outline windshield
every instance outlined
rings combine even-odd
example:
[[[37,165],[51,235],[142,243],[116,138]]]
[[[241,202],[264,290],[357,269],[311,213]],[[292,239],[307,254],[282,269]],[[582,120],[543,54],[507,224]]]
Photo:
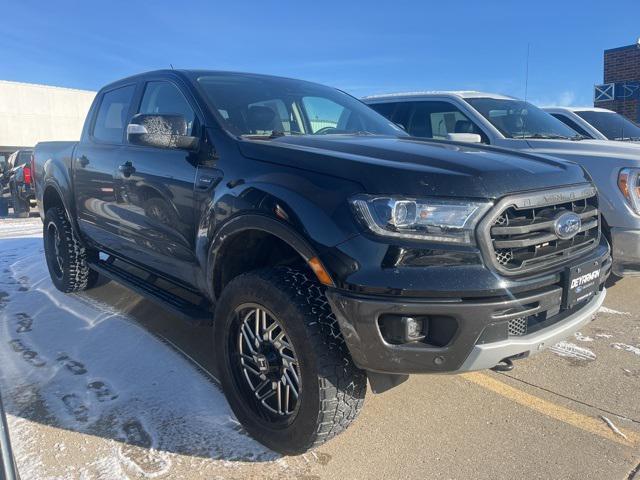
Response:
[[[224,73],[201,76],[196,80],[219,115],[219,119],[225,128],[234,135],[261,139],[289,135],[367,134],[399,136],[407,134],[398,127],[359,101],[348,95],[335,89],[307,82],[289,79]]]
[[[577,139],[582,137],[575,131],[543,110],[529,103],[520,100],[510,99],[476,98],[464,99],[477,110],[507,138]]]
[[[623,116],[614,112],[588,111],[576,111],[575,113],[581,117],[604,135],[610,140],[640,140],[640,127]]]

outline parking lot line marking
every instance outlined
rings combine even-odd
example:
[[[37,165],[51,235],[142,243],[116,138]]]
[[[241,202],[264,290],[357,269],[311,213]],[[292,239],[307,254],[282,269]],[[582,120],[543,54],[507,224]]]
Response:
[[[465,379],[515,402],[545,415],[593,434],[626,446],[634,446],[640,444],[640,436],[631,431],[619,429],[624,436],[614,433],[603,421],[574,411],[570,409],[540,398],[513,387],[486,374],[474,372],[461,375]]]

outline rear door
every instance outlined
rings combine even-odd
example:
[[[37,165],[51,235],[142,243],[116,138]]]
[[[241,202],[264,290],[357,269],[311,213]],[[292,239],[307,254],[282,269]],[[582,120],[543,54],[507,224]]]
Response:
[[[76,150],[73,160],[74,184],[77,214],[81,230],[93,240],[105,248],[116,250],[120,247],[119,232],[120,219],[116,207],[116,201],[114,186],[114,170],[121,157],[126,126],[131,113],[132,102],[136,89],[136,84],[132,83],[115,87],[100,94],[91,125]]]
[[[126,145],[116,170],[115,184],[118,216],[121,220],[119,226],[122,236],[130,240],[126,252],[128,257],[145,266],[191,285],[195,284],[195,240],[196,230],[194,210],[194,188],[198,163],[196,154],[185,150],[132,145]],[[201,122],[195,112],[195,103],[181,86],[169,79],[159,78],[146,81],[136,103],[135,113],[154,114],[180,114],[185,117],[191,135],[199,136]]]

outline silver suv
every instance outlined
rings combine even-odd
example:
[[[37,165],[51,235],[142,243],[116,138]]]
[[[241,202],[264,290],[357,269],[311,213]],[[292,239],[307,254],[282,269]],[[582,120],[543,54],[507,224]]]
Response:
[[[453,91],[403,93],[365,97],[363,101],[380,113],[407,130],[412,136],[462,142],[483,143],[501,147],[549,155],[576,162],[588,170],[600,192],[600,207],[603,219],[603,230],[612,245],[614,261],[613,272],[617,275],[640,275],[640,146],[630,143],[587,139],[545,111],[527,102],[508,96],[472,91],[454,92]]]

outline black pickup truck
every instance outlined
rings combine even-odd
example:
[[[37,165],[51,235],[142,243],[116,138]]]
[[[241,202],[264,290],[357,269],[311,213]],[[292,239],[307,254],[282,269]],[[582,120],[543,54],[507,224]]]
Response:
[[[31,160],[33,151],[28,149],[20,149],[9,156],[7,163],[3,172],[1,181],[9,190],[12,206],[14,210],[14,214],[19,217],[25,218],[29,216],[31,204],[35,199],[31,173]]]
[[[353,97],[333,89],[308,82],[254,74],[173,70],[147,73],[121,80],[100,90],[91,108],[79,143],[49,142],[36,145],[34,166],[37,199],[43,219],[46,259],[53,283],[65,293],[92,287],[100,273],[157,301],[191,321],[212,325],[212,349],[220,380],[231,407],[248,432],[264,444],[282,453],[300,453],[333,437],[353,422],[364,402],[367,380],[376,394],[397,385],[413,373],[452,373],[491,368],[512,369],[514,359],[523,359],[568,336],[591,320],[606,296],[603,285],[610,271],[609,247],[601,235],[596,191],[585,171],[571,163],[489,147],[413,138]]]

